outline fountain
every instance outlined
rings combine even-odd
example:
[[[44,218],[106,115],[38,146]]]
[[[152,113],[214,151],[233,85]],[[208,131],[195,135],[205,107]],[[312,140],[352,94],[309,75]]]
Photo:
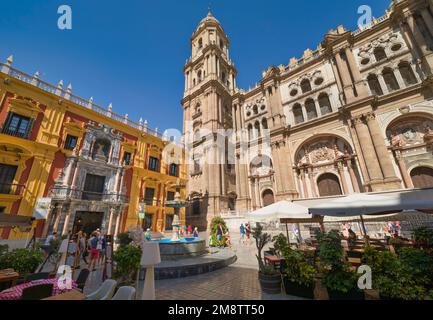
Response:
[[[174,186],[176,190],[175,196],[173,201],[166,201],[164,206],[174,208],[173,231],[172,237],[158,240],[152,240],[159,243],[160,254],[162,262],[155,267],[155,280],[181,278],[201,274],[214,271],[218,269],[223,268],[235,262],[237,258],[234,252],[230,250],[214,250],[208,251],[206,244],[206,240],[198,238],[180,238],[180,229],[181,225],[179,217],[180,209],[186,207],[186,202],[181,200],[180,191],[184,186],[181,183],[179,178]],[[144,279],[144,268],[140,274],[140,279]]]
[[[180,191],[184,185],[181,185],[179,178],[174,186],[176,191],[174,200],[165,202],[165,207],[174,208],[174,217],[172,225],[173,229],[173,233],[171,239],[167,238],[165,239],[157,240],[160,245],[160,251],[162,260],[177,260],[194,257],[202,256],[207,254],[206,245],[206,241],[198,238],[180,238],[180,230],[181,224],[179,218],[180,209],[186,207],[186,202],[181,200]]]

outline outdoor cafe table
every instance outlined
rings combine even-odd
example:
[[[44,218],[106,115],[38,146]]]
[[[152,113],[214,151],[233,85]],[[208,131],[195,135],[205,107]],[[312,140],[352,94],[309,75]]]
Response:
[[[42,299],[45,300],[54,300],[61,301],[59,300],[72,301],[78,301],[83,300],[85,299],[85,295],[81,292],[77,290],[71,290],[71,291],[54,296],[48,298]]]
[[[14,283],[19,277],[19,273],[14,271],[13,269],[8,269],[4,270],[0,270],[0,283],[6,282],[10,282]]]
[[[9,289],[0,292],[0,300],[21,300],[23,289],[31,287],[36,285],[49,284],[53,284],[53,288],[52,297],[78,288],[76,281],[72,281],[72,289],[63,289],[63,290],[58,287],[58,278],[53,279],[49,279],[37,280],[19,285],[13,287]]]

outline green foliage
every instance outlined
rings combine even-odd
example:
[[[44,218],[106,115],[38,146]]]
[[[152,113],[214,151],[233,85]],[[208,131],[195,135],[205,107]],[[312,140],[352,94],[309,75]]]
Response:
[[[288,240],[286,236],[284,234],[280,233],[279,235],[273,237],[272,241],[274,246],[273,250],[274,250],[276,254],[282,256],[285,251],[288,247]]]
[[[128,246],[132,241],[133,240],[129,237],[129,233],[125,232],[126,233],[119,233],[117,236],[116,242],[119,246],[119,248],[122,247]]]
[[[418,275],[423,273],[422,269],[417,271],[413,264],[417,261],[425,261],[421,255],[411,250],[402,250],[402,256],[400,257],[396,254],[386,251],[381,252],[371,247],[367,247],[363,257],[366,264],[372,268],[373,278],[373,287],[381,292],[381,296],[392,299],[405,300],[420,300],[424,298],[426,294],[425,281],[425,277],[418,278],[414,272],[418,272]]]
[[[270,272],[265,265],[263,261],[262,254],[262,252],[265,246],[271,242],[271,235],[267,233],[263,233],[263,226],[261,226],[258,222],[256,226],[256,227],[252,229],[252,235],[253,237],[256,241],[256,245],[258,252],[256,255],[257,261],[258,259],[259,268],[259,272],[263,273],[266,272]],[[275,272],[277,271],[273,270],[273,274],[277,273]]]
[[[343,248],[341,244],[341,234],[337,231],[333,230],[328,233],[322,233],[318,234],[320,267],[323,274],[323,282],[326,287],[331,290],[346,293],[357,288],[356,284],[357,280],[356,274],[350,271],[348,263],[345,261]]]
[[[227,231],[228,229],[226,223],[224,219],[220,217],[214,217],[211,222],[211,236],[214,236],[213,240],[215,240],[211,243],[214,244],[209,246],[216,247],[225,247],[227,239],[224,235]],[[220,242],[217,241],[217,237],[216,237],[218,225],[221,224],[223,229],[223,234]]]
[[[4,245],[0,245],[0,257],[6,254],[9,250],[9,246],[6,244]]]
[[[276,274],[276,272],[273,266],[271,265],[264,265],[260,272],[264,275],[266,275],[271,276]]]
[[[398,249],[398,255],[402,263],[406,265],[410,272],[418,284],[423,285],[430,287],[433,287],[433,256],[429,255],[424,251],[409,247]]]
[[[6,269],[11,268],[23,275],[34,272],[43,261],[44,255],[42,251],[38,245],[35,245],[35,247],[30,249],[25,248],[15,249],[11,251],[5,251],[5,248],[2,248],[3,252],[0,256],[0,269]]]
[[[113,259],[115,263],[115,276],[120,279],[119,282],[122,283],[132,283],[134,278],[134,274],[139,270],[140,266],[142,251],[140,247],[131,244],[127,245],[119,246],[117,250],[114,254]]]
[[[301,285],[308,286],[312,286],[314,282],[317,272],[315,267],[309,263],[305,255],[300,251],[291,249],[288,245],[283,250],[283,255],[285,259],[286,263],[286,274],[288,278],[291,282],[295,282]]]
[[[419,227],[413,231],[413,234],[417,245],[421,247],[428,248],[433,248],[433,230],[429,228],[425,227]]]

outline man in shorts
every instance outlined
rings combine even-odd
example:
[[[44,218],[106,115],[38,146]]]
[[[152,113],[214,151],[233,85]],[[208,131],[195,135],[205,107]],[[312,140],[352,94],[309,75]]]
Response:
[[[96,271],[96,263],[98,262],[100,250],[99,251],[98,246],[99,240],[96,232],[93,232],[90,239],[89,238],[90,257],[90,261],[88,269],[94,271]]]

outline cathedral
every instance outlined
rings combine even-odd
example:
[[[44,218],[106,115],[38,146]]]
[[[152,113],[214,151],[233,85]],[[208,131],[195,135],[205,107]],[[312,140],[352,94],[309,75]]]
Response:
[[[395,192],[406,189],[433,187],[433,0],[394,0],[383,16],[356,31],[350,31],[341,26],[329,31],[315,50],[306,49],[301,58],[291,58],[287,64],[269,67],[254,88],[245,91],[236,85],[237,70],[229,55],[230,42],[221,24],[210,12],[200,23],[190,38],[192,54],[184,67],[185,87],[182,103],[187,162],[187,222],[205,229],[212,218],[223,213],[242,214],[282,200],[305,200],[368,192]]]

